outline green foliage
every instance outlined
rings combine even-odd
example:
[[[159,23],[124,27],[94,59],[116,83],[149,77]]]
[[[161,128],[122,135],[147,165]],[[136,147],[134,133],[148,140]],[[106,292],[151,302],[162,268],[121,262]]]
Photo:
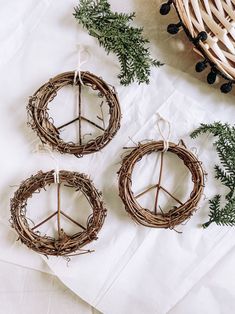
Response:
[[[235,126],[231,126],[226,123],[216,122],[212,124],[203,124],[191,134],[191,137],[194,138],[201,134],[209,132],[217,138],[214,144],[219,157],[221,165],[215,165],[215,175],[216,179],[220,180],[222,184],[228,188],[228,192],[225,197],[225,204],[223,208],[221,205],[221,195],[216,195],[213,199],[209,201],[210,207],[209,221],[204,224],[203,227],[207,227],[213,222],[219,225],[235,226]]]
[[[108,54],[112,52],[117,55],[121,68],[120,73],[118,76],[122,85],[128,85],[136,80],[139,83],[149,83],[150,67],[163,65],[158,61],[152,59],[150,55],[149,48],[144,47],[149,41],[142,36],[143,29],[130,26],[130,22],[135,18],[135,13],[126,14],[124,13],[111,12],[110,5],[106,0],[80,0],[79,6],[75,8],[74,16],[83,27],[87,29],[90,35],[98,39],[100,46],[103,46]]]

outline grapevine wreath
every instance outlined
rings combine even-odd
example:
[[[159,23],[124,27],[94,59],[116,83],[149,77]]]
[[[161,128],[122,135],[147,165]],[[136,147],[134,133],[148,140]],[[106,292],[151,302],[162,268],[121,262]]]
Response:
[[[159,12],[163,15],[168,14],[172,5],[173,5],[177,13],[179,20],[178,24],[169,24],[167,30],[171,34],[176,34],[182,26],[189,40],[193,43],[195,52],[199,54],[204,59],[197,63],[195,68],[197,72],[202,72],[208,65],[210,68],[210,72],[208,73],[207,80],[208,84],[214,84],[218,75],[227,81],[221,85],[221,90],[224,94],[230,92],[235,81],[235,30],[234,26],[235,20],[235,5],[234,1],[222,0],[217,1],[209,0],[188,0],[184,1],[180,0],[170,0],[162,5]]]
[[[91,73],[82,71],[76,76],[76,72],[72,71],[60,74],[50,80],[38,89],[30,99],[27,107],[29,118],[29,124],[33,130],[35,130],[42,142],[49,145],[54,149],[62,153],[66,153],[73,154],[78,157],[99,151],[111,141],[120,127],[121,112],[119,102],[115,91],[113,87],[111,87],[100,78]],[[78,86],[79,97],[78,95],[79,114],[76,118],[60,127],[56,127],[53,123],[53,119],[49,115],[49,104],[56,96],[58,91],[66,85],[73,85]],[[109,106],[109,114],[110,116],[107,128],[103,127],[88,119],[82,116],[81,109],[82,105],[81,100],[81,85],[89,87],[98,92],[98,96]],[[79,121],[79,143],[69,142],[64,142],[60,135],[61,128],[66,126],[76,121]],[[81,125],[82,121],[85,121],[102,130],[103,134],[84,143],[82,142]]]
[[[161,180],[164,154],[166,153],[165,148],[164,141],[152,141],[144,144],[140,144],[135,148],[123,159],[121,167],[119,171],[119,194],[125,206],[126,210],[136,222],[148,227],[161,228],[172,228],[188,219],[196,208],[203,193],[204,185],[204,172],[201,163],[192,152],[187,149],[184,145],[176,144],[169,142],[167,151],[176,155],[182,160],[192,175],[193,189],[188,200],[184,203],[177,199],[161,185]],[[132,176],[133,170],[137,162],[141,160],[143,156],[154,152],[161,152],[161,159],[159,179],[158,183],[155,185],[150,187],[136,196],[132,190]],[[177,207],[175,206],[166,213],[161,212],[157,213],[159,190],[162,190],[175,200],[180,205]],[[154,211],[142,207],[137,200],[141,196],[147,192],[156,188],[156,194],[154,207]]]
[[[104,222],[106,215],[106,210],[101,199],[101,193],[97,191],[90,179],[86,175],[75,172],[66,171],[62,170],[57,173],[59,180],[57,183],[57,211],[56,211],[44,220],[31,228],[29,222],[30,220],[27,216],[27,200],[32,197],[34,193],[39,193],[41,189],[46,189],[46,187],[56,182],[55,179],[55,171],[52,170],[48,172],[43,172],[41,171],[22,182],[22,183],[11,200],[11,216],[12,226],[18,234],[21,241],[31,249],[37,252],[45,255],[68,256],[72,253],[79,250],[80,250],[81,254],[91,251],[81,250],[81,248],[92,241],[97,239],[97,234],[100,230]],[[93,212],[87,219],[87,223],[85,227],[73,219],[61,209],[60,198],[60,188],[63,183],[72,188],[83,193],[92,208]],[[58,237],[56,238],[41,234],[37,231],[38,227],[53,217],[57,216]],[[60,220],[61,216],[66,218],[76,225],[80,231],[72,235],[67,235],[61,227]]]

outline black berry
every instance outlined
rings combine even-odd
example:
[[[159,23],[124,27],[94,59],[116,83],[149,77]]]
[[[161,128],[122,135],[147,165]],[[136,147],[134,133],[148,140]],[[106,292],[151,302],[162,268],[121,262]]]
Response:
[[[217,73],[213,70],[208,74],[207,79],[208,84],[214,84],[217,76]]]
[[[195,67],[196,72],[201,72],[206,68],[206,64],[205,61],[200,61],[202,62],[198,62]]]
[[[198,37],[198,41],[201,40],[203,42],[208,39],[206,38],[208,37],[206,32],[205,31],[201,31],[198,35],[197,39]]]
[[[166,3],[162,4],[162,5],[160,9],[160,14],[163,15],[167,15],[170,11],[171,7],[169,3]]]
[[[167,32],[171,34],[177,34],[179,30],[179,28],[177,24],[169,24],[167,28]]]
[[[232,89],[232,83],[230,82],[228,83],[226,83],[222,85],[220,89],[222,93],[226,93],[225,94],[230,92]]]

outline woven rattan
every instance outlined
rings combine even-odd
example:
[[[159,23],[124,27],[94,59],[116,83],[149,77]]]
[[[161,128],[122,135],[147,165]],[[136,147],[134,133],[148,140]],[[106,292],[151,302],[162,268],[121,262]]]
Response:
[[[76,77],[74,72],[65,72],[49,80],[49,82],[40,87],[30,99],[27,107],[29,119],[29,124],[36,132],[43,144],[49,144],[54,149],[62,153],[67,153],[76,155],[77,157],[81,157],[86,154],[97,152],[107,145],[114,136],[120,127],[120,123],[121,115],[119,102],[114,88],[105,83],[102,79],[88,72],[81,72]],[[79,123],[79,143],[69,142],[64,142],[60,135],[61,127],[55,127],[52,117],[49,116],[49,104],[56,96],[58,91],[66,85],[74,85],[78,86],[79,96],[79,116],[62,126],[64,127],[76,121]],[[97,91],[98,95],[109,107],[109,114],[110,116],[108,125],[106,129],[81,115],[81,86],[82,84]],[[82,130],[81,124],[83,120],[102,130],[104,132],[95,138],[83,143],[82,138]]]
[[[55,175],[54,170],[47,172],[39,172],[24,181],[15,193],[13,198],[11,200],[11,216],[12,226],[18,234],[20,241],[36,252],[46,255],[67,256],[78,250],[80,255],[91,251],[87,250],[81,250],[81,248],[92,241],[97,239],[97,235],[103,224],[106,214],[106,210],[103,205],[100,195],[101,195],[94,186],[90,179],[85,175],[74,172],[64,171],[59,171],[59,183],[57,183],[57,195],[58,199],[57,210],[47,218],[38,224],[31,228],[30,225],[31,220],[27,216],[27,200],[32,197],[34,193],[39,193],[41,189],[46,189],[47,186],[53,184],[55,179]],[[66,184],[66,186],[81,192],[87,199],[92,209],[93,213],[88,217],[86,226],[85,227],[73,219],[61,209],[60,200],[60,192],[61,184]],[[40,234],[37,230],[39,226],[46,222],[57,215],[58,237],[54,238],[49,236]],[[70,236],[62,229],[60,219],[62,215],[78,226],[79,232]]]
[[[169,5],[173,4],[177,12],[180,22],[180,23],[174,25],[179,27],[182,26],[188,37],[193,43],[195,47],[195,51],[201,56],[205,57],[205,63],[209,63],[212,68],[212,72],[222,75],[225,79],[229,80],[230,85],[235,82],[235,27],[235,0],[185,0],[187,1],[178,0],[170,1],[162,6],[160,12],[164,15],[169,12]],[[172,23],[168,29],[170,33],[177,33],[177,29],[174,28]],[[208,80],[209,85],[210,84],[214,83],[216,77],[211,74]],[[226,92],[226,88],[222,88],[222,91]],[[205,32],[207,36],[202,35]],[[209,79],[213,76],[213,80]]]
[[[183,222],[191,216],[195,210],[203,193],[204,185],[204,172],[201,163],[192,152],[188,150],[182,145],[177,145],[173,143],[169,143],[169,148],[167,152],[163,152],[164,144],[162,141],[154,141],[144,144],[140,144],[127,155],[123,160],[119,173],[119,194],[125,206],[125,209],[136,222],[148,227],[159,228],[173,228],[177,225]],[[164,154],[169,152],[175,154],[182,160],[191,173],[193,185],[193,189],[187,201],[183,203],[176,198],[161,185],[162,167]],[[148,188],[143,192],[135,196],[132,190],[132,173],[136,163],[142,159],[142,157],[153,152],[161,152],[161,165],[160,169],[159,180],[157,184]],[[177,207],[175,206],[164,213],[162,211],[158,212],[158,198],[160,190],[164,191],[178,203],[181,204]],[[142,207],[137,200],[141,196],[152,189],[156,189],[156,195],[155,199],[154,210],[147,209]]]

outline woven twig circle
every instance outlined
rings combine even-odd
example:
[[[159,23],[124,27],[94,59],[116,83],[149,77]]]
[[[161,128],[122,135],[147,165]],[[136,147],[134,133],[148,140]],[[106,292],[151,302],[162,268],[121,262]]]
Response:
[[[78,157],[99,151],[110,142],[120,127],[121,112],[119,102],[115,91],[113,87],[111,87],[100,78],[88,72],[82,72],[76,77],[74,72],[66,72],[58,75],[51,79],[47,83],[40,87],[30,99],[27,107],[29,119],[29,124],[33,130],[35,130],[43,144],[49,144],[54,149],[62,153],[67,153],[76,155]],[[58,91],[63,87],[69,85],[75,85],[81,88],[81,79],[84,86],[90,87],[94,90],[98,90],[98,96],[105,99],[106,103],[109,107],[109,124],[106,129],[103,130],[103,134],[98,136],[94,139],[92,139],[85,143],[64,142],[60,135],[60,131],[53,123],[53,119],[49,116],[48,109],[49,104],[56,96]],[[80,116],[76,119],[81,123],[82,116]],[[75,82],[74,83],[74,78],[76,78]]]
[[[230,82],[221,85],[221,91],[225,93],[229,92],[235,82],[235,71],[234,67],[235,61],[235,32],[234,28],[235,16],[234,12],[235,8],[235,5],[233,1],[221,0],[217,1],[195,0],[196,1],[189,0],[185,1],[179,0],[170,0],[161,6],[160,12],[164,15],[170,11],[170,5],[173,4],[179,18],[180,22],[176,24],[170,24],[168,27],[168,32],[175,35],[182,26],[190,41],[194,44],[196,52],[205,59],[196,65],[196,71],[200,72],[206,68],[208,63],[211,67],[211,71],[208,75],[207,80],[209,84],[213,84],[215,82],[217,73]]]
[[[60,228],[59,233],[58,240],[47,235],[43,235],[31,229],[26,215],[27,211],[27,200],[32,197],[34,193],[39,192],[47,186],[54,183],[54,170],[47,172],[40,172],[23,181],[11,200],[11,216],[12,226],[17,232],[22,243],[37,252],[45,255],[66,256],[80,249],[85,245],[97,239],[97,234],[103,225],[106,214],[106,210],[100,197],[101,193],[97,191],[92,182],[86,175],[75,172],[65,171],[63,170],[59,172],[59,177],[60,183],[66,183],[66,186],[73,188],[77,191],[81,191],[85,196],[91,205],[93,212],[88,218],[85,230],[72,235],[68,235]]]
[[[133,170],[137,162],[141,160],[143,156],[155,152],[162,152],[164,148],[164,143],[161,141],[154,141],[144,144],[140,144],[127,155],[123,160],[119,173],[119,194],[125,206],[126,210],[136,222],[148,227],[161,228],[173,228],[190,217],[195,209],[203,193],[204,183],[204,173],[200,160],[199,162],[193,153],[182,146],[177,145],[173,143],[169,143],[169,147],[168,151],[177,155],[184,163],[191,173],[194,186],[189,199],[184,203],[180,204],[180,206],[172,208],[167,213],[154,213],[154,212],[142,207],[138,202],[132,190],[132,176]]]

